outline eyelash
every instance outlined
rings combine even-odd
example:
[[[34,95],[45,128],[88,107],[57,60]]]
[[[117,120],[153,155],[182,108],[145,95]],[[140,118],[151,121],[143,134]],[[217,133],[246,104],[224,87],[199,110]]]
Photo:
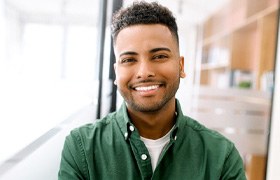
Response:
[[[133,58],[123,58],[125,59],[121,59],[120,63],[122,64],[127,63],[131,63],[137,61]],[[168,58],[168,56],[167,55],[159,54],[161,55],[156,55],[151,58],[154,60],[159,60]]]
[[[132,58],[124,58],[126,59],[122,59],[121,62],[122,63],[127,63],[134,62],[136,60]]]
[[[161,55],[157,55],[152,58],[154,59],[164,59],[169,57],[167,55],[159,54]]]

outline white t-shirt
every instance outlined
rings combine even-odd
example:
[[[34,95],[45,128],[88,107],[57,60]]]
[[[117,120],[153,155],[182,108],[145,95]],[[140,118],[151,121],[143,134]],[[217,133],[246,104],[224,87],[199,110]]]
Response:
[[[156,167],[159,157],[164,147],[169,143],[170,139],[170,134],[173,128],[167,133],[167,134],[160,138],[155,140],[151,139],[146,139],[148,138],[141,137],[141,139],[144,143],[148,150],[151,157],[152,168],[153,170],[154,171]]]

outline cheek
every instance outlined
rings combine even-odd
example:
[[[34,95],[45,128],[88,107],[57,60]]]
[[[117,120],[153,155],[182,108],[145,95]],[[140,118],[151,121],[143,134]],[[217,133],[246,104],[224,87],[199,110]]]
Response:
[[[160,68],[160,71],[164,74],[171,79],[172,78],[176,78],[180,76],[180,68],[178,64],[170,63],[168,64],[167,64],[163,67]]]
[[[129,70],[119,67],[120,68],[116,68],[116,80],[118,85],[122,85],[128,82],[131,78],[131,72]]]

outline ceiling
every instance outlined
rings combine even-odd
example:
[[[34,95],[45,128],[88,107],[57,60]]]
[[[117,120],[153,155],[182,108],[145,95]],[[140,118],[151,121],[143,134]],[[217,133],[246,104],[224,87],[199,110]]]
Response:
[[[98,16],[98,8],[99,10],[98,0],[5,0],[5,3],[8,8],[13,10],[17,12],[25,21],[66,21],[70,22],[95,24]],[[212,13],[220,8],[224,4],[228,2],[229,0],[166,0],[158,0],[158,2],[165,6],[169,7],[174,13],[177,18],[177,20],[181,22],[195,24],[200,23],[206,19]],[[124,0],[124,7],[130,4],[135,0]],[[155,0],[145,0],[151,2]]]

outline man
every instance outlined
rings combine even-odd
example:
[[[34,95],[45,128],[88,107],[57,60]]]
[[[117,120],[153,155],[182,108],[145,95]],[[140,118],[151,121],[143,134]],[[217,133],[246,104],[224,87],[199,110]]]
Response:
[[[194,180],[245,179],[242,159],[232,143],[219,134],[206,128],[190,118],[183,115],[179,102],[175,97],[176,92],[179,86],[180,78],[185,78],[184,65],[184,58],[179,55],[179,43],[175,19],[169,10],[156,3],[139,2],[116,13],[113,18],[112,31],[116,60],[115,67],[116,79],[115,83],[125,102],[119,111],[110,114],[93,124],[86,125],[72,131],[66,139],[62,155],[59,178],[67,180],[76,179],[86,179],[107,180],[111,179],[124,180],[152,179],[157,180]]]

